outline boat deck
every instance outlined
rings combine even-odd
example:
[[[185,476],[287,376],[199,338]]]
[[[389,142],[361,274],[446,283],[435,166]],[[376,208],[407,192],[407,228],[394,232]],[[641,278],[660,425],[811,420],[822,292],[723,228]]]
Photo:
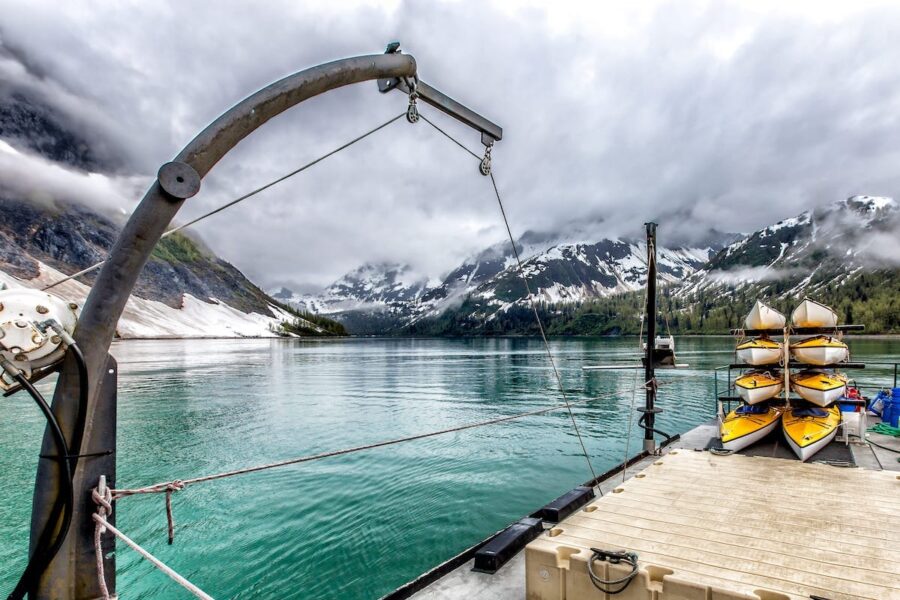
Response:
[[[900,564],[894,558],[900,543],[900,467],[894,453],[854,443],[847,447],[859,469],[762,456],[720,456],[703,450],[717,434],[714,420],[690,431],[662,457],[648,457],[599,485],[604,494],[545,533],[493,575],[472,571],[472,560],[434,571],[430,585],[420,580],[419,592],[388,596],[435,600],[525,599],[526,595],[526,554],[532,575],[529,600],[603,598],[587,578],[586,559],[592,547],[637,551],[643,572],[628,590],[615,598],[679,599],[736,598],[779,600],[819,597],[834,600],[854,598],[900,599]],[[891,445],[900,447],[900,440],[889,440]]]

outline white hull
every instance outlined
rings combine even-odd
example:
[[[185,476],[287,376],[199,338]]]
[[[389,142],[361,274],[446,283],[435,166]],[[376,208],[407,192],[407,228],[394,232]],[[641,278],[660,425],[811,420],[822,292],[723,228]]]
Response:
[[[792,390],[804,399],[822,408],[826,407],[839,399],[846,392],[846,385],[835,389],[825,391],[808,388],[792,384]]]
[[[779,363],[782,358],[782,350],[779,348],[749,348],[737,350],[737,356],[739,361],[749,365],[757,366],[775,364]]]
[[[802,302],[793,312],[791,318],[792,324],[796,327],[833,327],[837,325],[837,315],[833,310],[826,306],[807,299]]]
[[[849,349],[845,347],[823,347],[819,348],[797,348],[792,350],[792,353],[797,360],[804,363],[818,366],[831,365],[846,361],[849,355]]]
[[[772,398],[779,394],[783,389],[783,384],[778,384],[769,386],[752,388],[745,388],[739,385],[735,386],[738,394],[747,404],[752,405],[759,403]]]
[[[729,441],[722,444],[723,449],[735,452],[739,451],[753,444],[762,439],[772,431],[775,427],[781,423],[781,418],[774,420],[769,424],[754,432]]]
[[[791,438],[785,433],[785,437],[790,447],[802,462],[806,461],[833,440],[837,432],[838,427],[835,427],[833,431],[820,440],[807,446],[801,447]]]
[[[745,325],[747,329],[780,329],[784,328],[786,321],[785,316],[759,301],[758,300],[745,319]]]

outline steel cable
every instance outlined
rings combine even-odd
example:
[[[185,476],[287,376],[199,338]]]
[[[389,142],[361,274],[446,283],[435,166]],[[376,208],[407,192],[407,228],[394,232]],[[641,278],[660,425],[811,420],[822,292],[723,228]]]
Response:
[[[589,468],[592,480],[596,480],[596,474],[570,405],[562,380],[554,360],[540,315],[525,272],[523,264],[516,245],[496,181],[492,171],[487,173],[490,179],[516,262],[519,273],[525,287],[528,299],[535,317],[542,341],[562,398],[569,415],[574,430]],[[475,153],[454,137],[425,116],[420,114],[420,118],[467,153],[481,162],[482,157]]]
[[[163,239],[254,196],[304,171],[390,125],[406,115],[406,111],[386,121],[338,147],[292,171],[233,200],[219,207],[185,223],[163,233],[159,239]],[[101,267],[106,262],[104,260],[43,287],[42,290],[47,290],[68,281],[94,271]]]

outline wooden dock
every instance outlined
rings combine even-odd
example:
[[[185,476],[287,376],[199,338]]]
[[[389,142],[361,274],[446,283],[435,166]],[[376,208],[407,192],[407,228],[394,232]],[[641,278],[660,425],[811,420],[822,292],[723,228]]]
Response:
[[[573,600],[609,598],[620,600],[697,600],[738,598],[763,600],[856,599],[888,600],[900,598],[900,477],[896,472],[849,468],[762,457],[724,456],[681,449],[665,455],[535,540],[526,548],[526,597],[530,600]],[[599,591],[588,577],[587,564],[592,548],[637,552],[641,571],[624,592],[612,597]],[[597,562],[595,571],[624,575],[629,569]]]

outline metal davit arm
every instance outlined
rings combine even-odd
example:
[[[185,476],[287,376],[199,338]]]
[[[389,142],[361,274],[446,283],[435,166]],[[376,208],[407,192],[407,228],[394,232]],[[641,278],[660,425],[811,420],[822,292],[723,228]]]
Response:
[[[93,452],[115,448],[115,362],[108,359],[108,352],[119,319],[140,273],[159,239],[185,200],[199,191],[200,181],[216,163],[243,139],[270,119],[303,101],[338,87],[381,78],[415,77],[417,64],[412,56],[399,54],[379,54],[334,61],[293,74],[262,89],[231,108],[206,128],[179,153],[174,162],[163,166],[116,241],[84,305],[74,337],[84,353],[90,381],[86,423],[82,452]],[[101,475],[106,475],[111,485],[115,485],[115,454],[80,461],[74,474],[75,502],[73,527],[64,545],[42,578],[32,597],[44,600],[82,600],[100,597],[94,552],[91,491]],[[38,469],[33,500],[31,531],[32,546],[43,530],[61,485],[59,471],[54,463],[41,460]],[[78,375],[73,361],[65,361],[54,395],[53,410],[67,435],[72,434],[78,396]],[[115,593],[114,562],[107,560],[110,593]],[[52,453],[53,443],[50,433],[45,431],[41,453]]]

